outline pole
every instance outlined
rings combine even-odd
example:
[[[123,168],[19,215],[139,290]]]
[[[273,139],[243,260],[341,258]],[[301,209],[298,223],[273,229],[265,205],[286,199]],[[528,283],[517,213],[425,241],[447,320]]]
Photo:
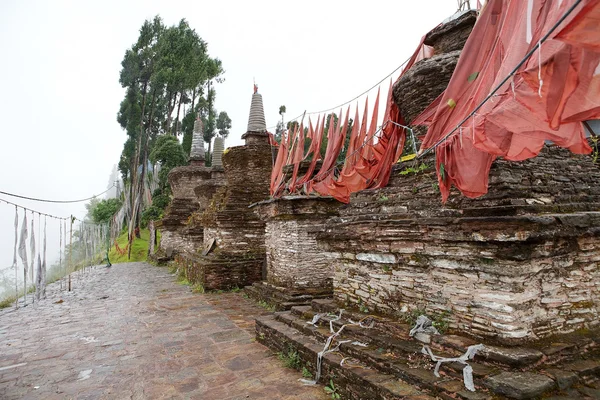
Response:
[[[18,270],[17,257],[18,227],[18,209],[15,204],[15,220],[14,225],[15,231],[14,250],[13,265],[15,269],[15,308],[18,309],[18,301],[19,297],[18,290]]]
[[[71,291],[71,274],[70,270],[72,267],[72,244],[73,224],[73,217],[71,214],[70,233],[70,246],[69,263],[69,267],[68,286],[68,291]]]

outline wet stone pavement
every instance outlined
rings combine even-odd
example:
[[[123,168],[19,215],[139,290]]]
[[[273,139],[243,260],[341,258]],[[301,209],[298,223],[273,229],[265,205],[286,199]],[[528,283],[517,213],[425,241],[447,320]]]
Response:
[[[254,340],[254,317],[266,311],[237,293],[207,294],[192,293],[189,287],[178,284],[166,268],[142,263],[116,264],[111,268],[97,267],[88,272],[73,274],[73,292],[61,291],[59,282],[49,285],[47,299],[32,306],[0,310],[0,399],[207,399],[326,399],[322,386],[305,386],[298,382],[301,373],[284,367],[271,351]]]

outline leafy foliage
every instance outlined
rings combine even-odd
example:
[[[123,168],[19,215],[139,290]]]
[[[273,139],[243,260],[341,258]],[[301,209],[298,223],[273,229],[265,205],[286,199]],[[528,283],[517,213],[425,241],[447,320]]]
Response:
[[[184,165],[187,163],[187,158],[183,150],[183,148],[176,137],[167,135],[163,135],[158,138],[150,155],[150,160],[154,163],[158,163],[161,165],[161,169],[159,173],[159,186],[164,190],[168,188],[168,174],[172,168]]]
[[[119,199],[113,198],[111,199],[101,200],[92,210],[91,214],[93,222],[98,224],[105,223],[109,222],[113,215],[120,209],[122,205],[122,201]]]
[[[324,391],[331,396],[331,399],[337,400],[341,399],[341,396],[338,391],[338,387],[336,387],[332,379],[331,378],[328,384],[328,385],[324,387]]]
[[[224,138],[225,138],[229,135],[231,127],[232,127],[232,121],[231,119],[226,112],[222,111],[219,115],[217,119],[216,126],[218,130],[219,135]]]
[[[185,19],[172,26],[166,26],[160,17],[156,16],[151,20],[146,20],[140,29],[137,41],[127,50],[121,63],[119,82],[126,90],[117,115],[117,120],[128,136],[125,142],[118,167],[124,181],[133,189],[130,197],[133,222],[138,223],[137,217],[141,212],[139,204],[133,203],[145,186],[141,182],[147,178],[148,158],[153,162],[161,162],[160,184],[164,192],[168,193],[166,174],[175,166],[185,165],[191,144],[194,120],[199,115],[210,120],[214,131],[216,113],[212,108],[216,91],[211,86],[212,82],[221,82],[224,71],[220,59],[209,57],[207,45]],[[184,133],[184,148],[175,140],[162,139],[168,135],[174,138]],[[155,215],[158,210],[150,210],[146,216]]]
[[[279,359],[282,361],[285,367],[294,369],[298,370],[302,367],[300,355],[298,353],[294,348],[290,346],[287,352],[280,352],[277,354]]]

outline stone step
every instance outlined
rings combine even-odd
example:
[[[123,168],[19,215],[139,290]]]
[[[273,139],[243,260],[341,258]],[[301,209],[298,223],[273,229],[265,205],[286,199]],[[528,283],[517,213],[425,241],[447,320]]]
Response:
[[[351,400],[368,399],[383,399],[432,400],[436,397],[430,396],[412,385],[392,375],[379,372],[373,369],[341,366],[342,357],[334,353],[328,353],[323,357],[321,383],[326,383],[333,381],[342,398]],[[313,371],[318,352],[322,350],[323,345],[303,335],[296,330],[276,320],[274,316],[264,316],[256,319],[256,329],[258,341],[268,346],[273,350],[284,353],[294,350],[300,357],[304,366],[310,365],[309,371]]]
[[[463,377],[462,372],[464,365],[459,363],[443,364],[440,370],[443,377],[437,378],[433,373],[433,364],[428,357],[421,354],[422,344],[412,341],[396,340],[373,333],[368,329],[355,326],[347,326],[340,336],[340,340],[350,340],[350,343],[341,343],[339,351],[344,357],[350,357],[379,372],[396,376],[404,381],[425,389],[435,394],[443,393],[450,397],[456,396],[456,392],[465,390],[462,381]],[[287,312],[275,313],[274,317],[276,321],[280,322],[294,329],[306,337],[323,345],[331,334],[328,321],[324,325],[314,326],[306,323],[307,321],[295,315],[301,310],[295,307],[293,312]],[[494,372],[492,369],[470,362],[474,370],[474,374],[477,384],[482,382],[482,378]],[[356,341],[365,343],[366,347],[354,344]],[[440,353],[436,356],[450,357],[449,354]],[[334,327],[336,331],[341,327],[339,325]],[[486,392],[479,390],[478,395]]]
[[[528,399],[554,394],[561,395],[566,393],[573,398],[588,398],[591,393],[600,393],[598,381],[600,374],[600,352],[588,354],[589,358],[567,363],[558,368],[538,367],[536,371],[522,371],[515,367],[504,366],[504,370],[497,366],[484,365],[474,361],[468,361],[472,368],[477,392],[469,392],[464,388],[462,371],[465,365],[458,363],[443,363],[440,369],[441,377],[437,378],[433,373],[433,365],[428,358],[415,351],[422,344],[394,342],[377,334],[370,335],[367,347],[351,344],[357,338],[356,333],[370,330],[358,327],[346,327],[340,336],[340,340],[350,340],[350,343],[341,344],[338,352],[327,354],[324,359],[324,382],[328,382],[327,373],[344,376],[344,388],[350,395],[344,398],[356,399],[363,398],[376,399],[399,398],[385,395],[366,397],[355,397],[357,389],[352,385],[361,380],[350,373],[355,372],[360,376],[365,371],[385,377],[389,382],[390,377],[402,383],[401,387],[405,390],[405,385],[412,385],[420,392],[443,399],[493,399],[507,398]],[[290,311],[276,313],[257,322],[257,339],[277,351],[286,351],[286,346],[291,344],[301,357],[305,365],[314,365],[316,356],[331,334],[327,317],[323,317],[323,323],[316,326],[309,325],[304,317],[313,309],[307,306],[297,306]],[[342,359],[350,356],[353,367],[339,365]],[[379,393],[379,389],[373,389],[372,393]],[[345,371],[339,374],[337,367]],[[434,351],[439,356],[447,355]]]
[[[247,292],[248,296],[258,301],[263,301],[275,307],[275,310],[280,311],[288,310],[295,306],[309,306],[311,302],[314,298],[323,298],[331,295],[331,293],[326,291],[318,291],[314,289],[309,289],[305,290],[299,289],[291,289],[272,285],[265,282],[256,282],[252,285],[252,289],[248,288]]]
[[[594,339],[595,336],[588,337],[582,334],[571,334],[559,339],[557,343],[548,343],[538,348],[494,346],[486,343],[485,349],[476,355],[475,361],[481,362],[495,366],[528,369],[533,368],[541,364],[548,365],[558,365],[566,361],[578,359],[584,353],[600,346]],[[446,335],[432,335],[430,346],[434,351],[458,355],[463,354],[469,346],[481,343],[477,340],[463,336],[444,334]],[[378,317],[375,321],[374,330],[405,340],[411,340],[408,334],[412,327],[385,317]],[[316,299],[311,302],[311,309],[292,310],[297,316],[301,312],[303,317],[309,321],[316,312],[336,314],[340,311],[335,301],[328,299]],[[334,322],[334,326],[339,326],[349,319],[357,322],[369,314],[345,309],[342,320]],[[325,317],[326,322],[329,317]]]

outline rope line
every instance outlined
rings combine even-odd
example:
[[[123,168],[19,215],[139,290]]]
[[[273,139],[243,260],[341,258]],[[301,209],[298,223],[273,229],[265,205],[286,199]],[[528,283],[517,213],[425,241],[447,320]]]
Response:
[[[114,184],[103,192],[88,198],[76,200],[55,200],[41,199],[24,196],[6,192],[0,190],[0,194],[6,195],[23,199],[34,201],[50,203],[74,203],[87,201],[95,198],[101,195],[106,193],[116,186]]]
[[[310,115],[319,114],[331,111],[344,106],[358,99],[366,94],[375,88],[388,78],[391,76],[401,68],[405,66],[408,62],[412,56],[407,58],[404,62],[397,67],[390,73],[368,89],[351,99],[341,104],[324,110],[308,112],[304,111],[303,113],[292,119],[287,121],[288,123],[297,120],[305,115]],[[267,128],[269,129],[276,128],[277,125]]]
[[[20,205],[1,198],[0,197],[0,202],[3,202],[7,204],[12,205],[16,207],[21,208],[26,211],[30,211],[37,214],[56,219],[61,220],[66,220],[70,218],[71,217],[61,217],[40,212]]]
[[[518,70],[538,49],[541,50],[541,44],[545,42],[549,37],[575,9],[583,0],[577,0],[554,25],[550,29],[540,40],[537,46],[534,46],[514,68],[488,95],[478,106],[455,127],[447,134],[436,142],[434,145],[427,149],[417,156],[418,159],[423,157],[435,149],[444,142],[466,122],[470,118],[476,114],[486,102],[490,100],[495,94]]]
[[[38,215],[56,219],[59,220],[68,220],[72,218],[77,221],[81,222],[83,224],[93,226],[102,226],[107,224],[101,224],[91,223],[87,221],[82,220],[73,216],[65,217],[61,217],[41,212],[23,206],[9,201],[4,199],[0,198],[0,202],[3,202],[7,204],[15,206],[16,208],[20,208],[25,211],[29,211]]]

